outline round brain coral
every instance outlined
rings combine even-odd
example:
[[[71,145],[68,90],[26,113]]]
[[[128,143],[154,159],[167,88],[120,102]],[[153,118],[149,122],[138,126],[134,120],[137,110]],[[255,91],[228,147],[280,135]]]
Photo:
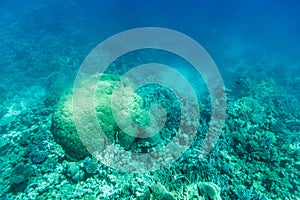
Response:
[[[97,119],[102,130],[110,141],[112,141],[128,151],[135,140],[134,134],[135,130],[137,133],[137,125],[147,124],[151,121],[154,128],[156,121],[152,119],[150,114],[143,109],[143,99],[134,92],[132,98],[128,98],[127,91],[132,90],[130,82],[122,80],[123,87],[122,90],[118,91],[115,86],[120,82],[120,76],[115,75],[103,74],[100,81],[98,83],[96,91],[94,92],[95,98],[95,108]],[[90,154],[82,143],[77,132],[73,117],[73,103],[72,94],[66,94],[61,99],[57,105],[52,121],[52,131],[56,142],[62,146],[68,158],[72,160],[79,160],[84,158]],[[118,124],[116,122],[112,110],[112,104],[114,109],[121,113],[119,117]],[[77,91],[87,90],[92,91],[92,86],[89,87],[89,84],[83,84],[84,86]],[[113,92],[116,92],[118,100],[116,102],[112,102],[111,100]],[[83,119],[80,122],[81,126],[89,123],[89,119]],[[131,134],[127,134],[120,130],[120,124],[123,130],[130,130]],[[104,144],[106,142],[104,138],[97,138],[99,142]],[[131,120],[133,122],[128,124],[128,120],[121,121],[123,117]],[[128,101],[127,107],[124,107],[123,101]],[[86,100],[83,96],[82,101]],[[98,150],[102,150],[100,146]]]

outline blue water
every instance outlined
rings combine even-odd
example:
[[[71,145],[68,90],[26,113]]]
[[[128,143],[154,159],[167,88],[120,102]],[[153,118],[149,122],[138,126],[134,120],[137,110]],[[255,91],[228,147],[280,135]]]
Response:
[[[21,80],[27,84],[31,84],[30,78],[34,76],[40,84],[51,84],[51,80],[47,81],[47,76],[56,71],[60,71],[72,77],[86,54],[101,41],[116,33],[133,28],[149,26],[165,27],[179,31],[190,36],[203,45],[213,58],[219,68],[225,76],[230,69],[246,66],[264,65],[263,67],[272,67],[281,66],[280,70],[299,67],[299,57],[300,51],[298,47],[299,41],[300,25],[298,13],[300,5],[296,0],[283,1],[243,2],[233,0],[224,2],[216,1],[192,1],[183,3],[178,1],[153,1],[149,2],[141,1],[90,1],[86,2],[74,1],[22,1],[14,2],[4,0],[0,1],[1,16],[1,54],[4,59],[1,60],[1,74],[6,77],[8,85],[18,87],[19,84],[13,80]],[[61,63],[57,62],[58,57],[64,58],[67,56],[74,64],[64,68]]]
[[[256,190],[256,194],[271,193],[264,198],[271,199],[277,197],[272,195],[277,193],[279,199],[284,199],[287,190],[291,196],[287,198],[294,199],[299,195],[300,185],[299,181],[293,182],[281,193],[273,188],[280,188],[282,183],[288,180],[300,180],[299,165],[300,154],[299,141],[300,81],[300,2],[296,0],[240,1],[236,0],[220,1],[216,0],[208,1],[180,1],[154,0],[150,1],[126,0],[90,0],[86,1],[70,0],[0,0],[0,117],[1,136],[14,144],[22,134],[34,126],[41,127],[44,122],[50,121],[56,104],[65,91],[72,87],[81,63],[91,50],[102,41],[117,33],[138,27],[164,27],[184,33],[202,45],[214,60],[222,76],[228,97],[235,100],[247,96],[251,96],[264,106],[265,115],[270,117],[262,117],[267,124],[265,129],[275,133],[278,142],[271,147],[277,149],[291,144],[293,148],[283,153],[286,157],[297,154],[292,160],[277,164],[261,159],[256,162],[264,162],[272,170],[291,166],[294,170],[284,172],[294,174],[294,177],[282,178],[278,181],[274,181],[272,175],[263,175],[262,187],[269,188],[268,184],[275,185],[272,189],[260,190],[257,185],[253,186],[254,179],[245,184],[232,181],[233,188],[242,185],[250,191]],[[16,148],[5,143],[0,145],[4,162],[9,168],[2,170],[1,175],[4,184],[0,198],[5,199],[23,198],[21,192],[28,193],[30,182],[23,187],[15,192],[11,190],[10,171],[19,162],[32,163],[26,153],[19,155],[10,149]],[[195,88],[199,88],[194,72],[188,70],[188,65],[167,56],[161,59],[167,60],[166,64],[179,63],[177,67],[193,84]],[[222,190],[221,194],[224,199],[235,198],[240,192],[232,192],[215,177],[211,179],[207,176],[205,181],[218,183]],[[238,124],[239,128],[231,128],[229,124],[225,129],[235,133],[247,125]],[[276,128],[271,128],[271,118],[275,116]],[[206,89],[200,90],[197,97],[206,95]],[[50,124],[46,132],[50,134],[46,138],[51,138]],[[282,159],[279,154],[273,152],[272,156]],[[26,152],[27,145],[21,146],[22,151]],[[7,155],[17,157],[8,161]],[[242,150],[238,147],[232,147],[237,152]],[[232,172],[230,178],[239,177]],[[50,198],[44,192],[42,198]],[[222,167],[215,167],[216,171],[220,171]],[[264,125],[252,125],[257,128]],[[279,134],[285,134],[291,137],[285,137]],[[146,56],[145,60],[154,59]],[[221,143],[219,149],[227,142]],[[44,107],[41,112],[41,101]],[[261,148],[266,151],[265,147],[252,147]],[[53,188],[55,184],[53,183],[49,188]],[[254,107],[251,112],[256,113]],[[254,80],[249,82],[247,78]],[[265,81],[265,85],[259,85]]]

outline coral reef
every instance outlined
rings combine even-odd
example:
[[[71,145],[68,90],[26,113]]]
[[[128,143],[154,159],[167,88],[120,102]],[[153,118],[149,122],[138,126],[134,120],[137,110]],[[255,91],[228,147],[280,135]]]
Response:
[[[267,16],[260,25],[270,19],[276,23],[265,27],[257,27],[252,19],[261,20],[258,16],[250,19],[249,24],[260,29],[232,32],[227,23],[234,15],[227,15],[225,20],[218,20],[219,15],[212,16],[210,12],[199,12],[198,6],[190,11],[190,4],[185,3],[181,16],[185,14],[189,18],[180,18],[176,9],[169,9],[169,3],[165,4],[162,9],[154,9],[145,5],[146,1],[134,1],[135,5],[130,5],[125,1],[96,1],[89,3],[74,0],[64,1],[18,1],[0,0],[0,132],[0,199],[14,200],[19,199],[25,200],[62,199],[86,200],[179,199],[187,200],[238,199],[242,200],[299,199],[300,195],[300,101],[299,48],[295,44],[299,43],[299,26],[292,26],[300,19],[293,12],[300,9],[288,7],[288,3],[277,8],[274,0],[272,4],[272,14],[265,10],[258,14]],[[165,125],[160,133],[150,138],[134,138],[121,132],[113,118],[110,107],[111,93],[121,76],[132,68],[147,63],[160,63],[170,66],[185,76],[194,89],[199,89],[200,115],[199,126],[195,140],[187,151],[178,160],[156,171],[140,174],[120,172],[104,165],[91,156],[78,137],[72,114],[72,86],[80,65],[92,48],[102,40],[122,30],[133,27],[144,26],[145,22],[163,24],[185,30],[198,41],[203,42],[217,63],[226,85],[227,107],[226,122],[218,141],[213,150],[205,157],[199,157],[199,149],[210,124],[210,98],[204,82],[191,65],[169,52],[152,49],[133,51],[115,60],[106,70],[96,94],[96,111],[99,122],[109,140],[120,147],[130,151],[147,153],[161,148],[173,140],[180,122],[180,106],[172,92],[157,86],[145,86],[136,90],[130,113],[125,111],[136,124],[146,126],[152,118],[148,111],[153,104],[161,104],[166,110],[167,118]],[[274,29],[283,28],[278,41],[269,35]],[[199,22],[195,11],[201,13],[202,28],[186,22]],[[256,37],[263,28],[268,38],[264,37],[260,40]],[[140,17],[136,20],[131,17],[137,13],[141,14],[145,11],[146,15]],[[280,17],[279,21],[271,17],[273,12]],[[175,16],[182,19],[170,24]],[[120,91],[120,100],[124,101],[122,93],[127,91]],[[205,9],[210,8],[208,4],[201,6]],[[130,17],[127,9],[133,13]],[[150,11],[157,11],[153,16]],[[158,11],[164,12],[162,17]],[[174,15],[168,13],[174,10]],[[223,5],[230,5],[224,1]],[[81,88],[82,91],[90,88]]]
[[[27,87],[16,95],[15,91],[7,92],[1,91],[7,84],[4,78],[0,86],[1,97],[0,110],[0,129],[1,133],[0,140],[0,199],[7,199],[149,199],[226,199],[297,199],[300,195],[300,120],[299,96],[290,90],[298,89],[299,78],[294,78],[284,75],[283,80],[272,76],[272,72],[244,71],[236,86],[228,89],[227,98],[227,113],[225,125],[217,144],[207,157],[199,157],[198,151],[209,125],[210,108],[209,99],[205,99],[201,105],[201,118],[197,136],[193,144],[180,159],[160,170],[143,174],[128,174],[111,169],[92,158],[82,145],[75,134],[76,130],[72,122],[71,109],[71,94],[63,94],[61,99],[40,86]],[[122,140],[122,133],[118,131],[115,124],[105,106],[98,109],[98,118],[106,121],[98,122],[105,124],[108,132],[115,130],[107,135],[116,144],[133,151],[141,152],[154,151],[169,142],[176,133],[169,130],[177,127],[179,111],[172,107],[170,102],[178,106],[170,92],[156,88],[144,88],[137,91],[135,111],[131,117],[138,123],[142,125],[147,124],[149,117],[138,105],[142,104],[147,108],[151,106],[151,97],[161,95],[162,99],[170,99],[164,102],[160,99],[155,102],[165,106],[170,117],[166,122],[166,126],[161,135],[148,140],[139,139],[131,140]],[[61,79],[53,88],[61,87],[66,80],[63,70],[59,72],[51,72],[47,80],[54,80]],[[113,86],[119,77],[107,75],[103,80],[107,87]],[[106,102],[104,91],[98,90],[99,98]],[[58,133],[66,137],[64,141],[73,141],[72,145],[63,142]],[[53,64],[64,62],[63,66],[67,66],[70,61],[64,60]],[[9,63],[10,57],[8,61],[0,61],[5,64]],[[55,41],[59,48],[63,48]]]

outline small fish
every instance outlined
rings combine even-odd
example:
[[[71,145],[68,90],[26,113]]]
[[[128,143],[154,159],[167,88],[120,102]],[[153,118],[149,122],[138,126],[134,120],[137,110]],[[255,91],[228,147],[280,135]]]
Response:
[[[240,85],[242,83],[239,81],[235,81],[236,84]]]
[[[184,188],[182,188],[183,195],[184,194],[186,193],[186,189]]]
[[[153,192],[151,188],[151,187],[148,186],[148,188],[150,192],[151,195]]]
[[[201,192],[198,184],[197,185],[198,196],[201,196]]]

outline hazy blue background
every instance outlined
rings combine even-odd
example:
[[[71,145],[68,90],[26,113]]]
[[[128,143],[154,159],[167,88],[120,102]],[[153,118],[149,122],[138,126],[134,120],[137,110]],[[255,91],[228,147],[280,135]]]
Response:
[[[296,71],[300,65],[300,38],[300,4],[298,0],[258,1],[241,1],[237,0],[219,1],[178,1],[156,0],[152,1],[124,0],[89,0],[85,1],[73,0],[0,0],[0,76],[1,80],[0,87],[0,93],[2,97],[13,94],[23,88],[34,85],[40,85],[50,92],[59,93],[62,88],[72,83],[80,64],[91,49],[103,40],[116,33],[132,28],[148,26],[156,26],[170,28],[189,35],[205,47],[217,64],[226,82],[238,78],[236,71],[254,67],[273,68],[280,76],[290,70]]]

